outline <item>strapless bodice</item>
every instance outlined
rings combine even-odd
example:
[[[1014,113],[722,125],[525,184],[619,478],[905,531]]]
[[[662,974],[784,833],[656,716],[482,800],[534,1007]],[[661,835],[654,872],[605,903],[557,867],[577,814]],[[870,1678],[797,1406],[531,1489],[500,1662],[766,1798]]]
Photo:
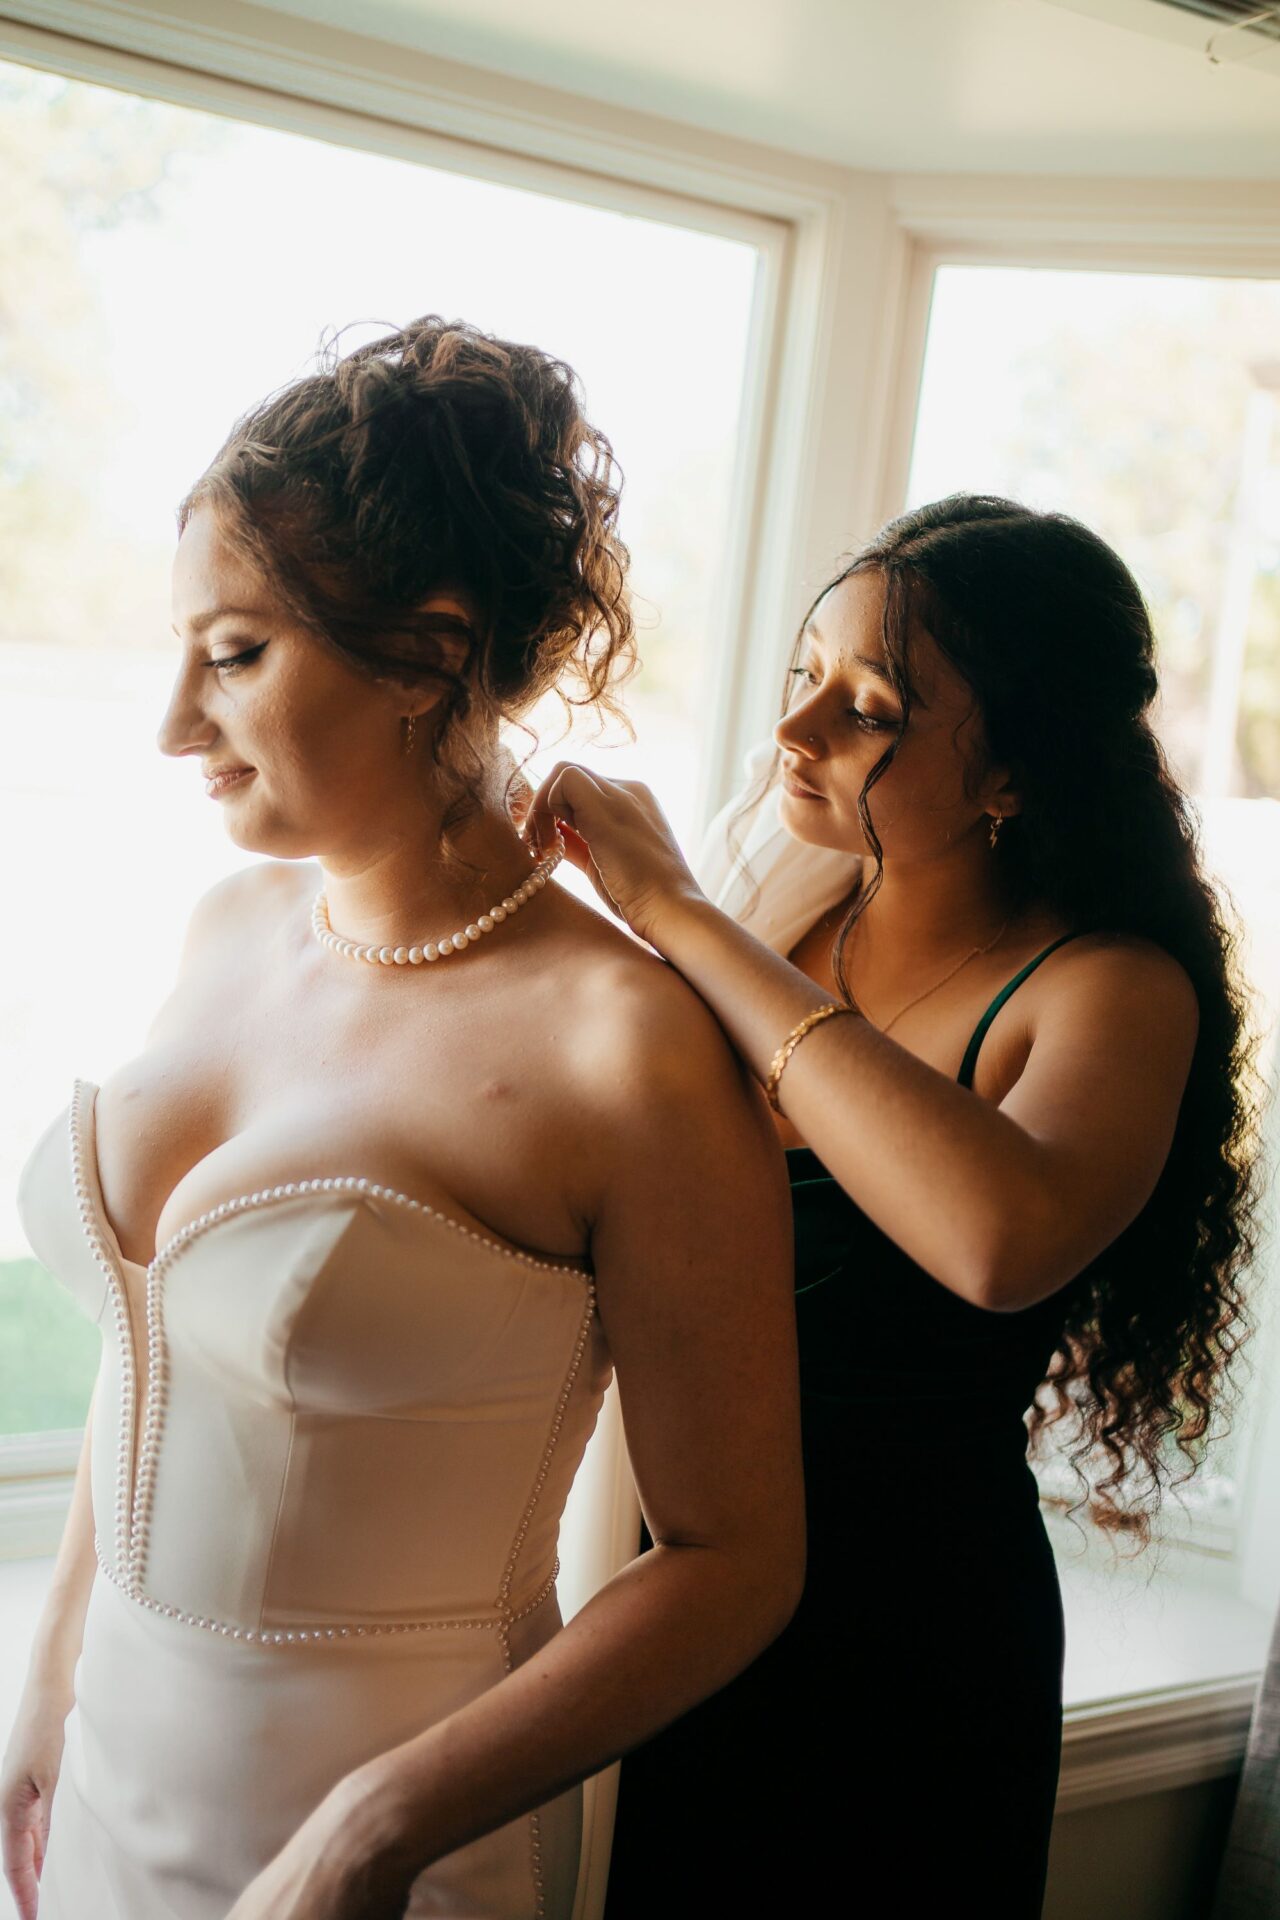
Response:
[[[18,1209],[33,1252],[100,1327],[105,1342],[94,1407],[92,1499],[102,1570],[139,1604],[216,1634],[274,1645],[467,1625],[500,1632],[552,1593],[559,1518],[611,1373],[588,1273],[518,1252],[412,1198],[357,1176],[318,1169],[291,1183],[230,1199],[174,1234],[146,1269],[123,1259],[103,1206],[96,1151],[94,1084],[77,1080],[71,1103],[38,1140],[19,1179]]]

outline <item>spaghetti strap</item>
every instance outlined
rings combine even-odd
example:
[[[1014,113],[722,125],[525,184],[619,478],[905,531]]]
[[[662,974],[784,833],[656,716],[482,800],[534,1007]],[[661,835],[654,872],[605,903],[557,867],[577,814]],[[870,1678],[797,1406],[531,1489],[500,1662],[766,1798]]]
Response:
[[[971,1088],[973,1075],[981,1045],[993,1020],[1010,997],[1047,957],[1068,941],[1078,936],[1076,932],[1070,932],[1061,936],[1033,958],[1001,989],[983,1014],[969,1041],[957,1078],[959,1085]]]

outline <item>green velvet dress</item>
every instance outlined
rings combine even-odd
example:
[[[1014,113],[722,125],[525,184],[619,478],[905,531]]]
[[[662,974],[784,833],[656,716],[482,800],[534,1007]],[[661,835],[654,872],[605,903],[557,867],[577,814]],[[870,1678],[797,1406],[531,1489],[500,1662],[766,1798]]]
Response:
[[[1063,1624],[1057,1577],[1026,1455],[1025,1413],[1046,1373],[1062,1329],[1069,1289],[1021,1313],[996,1313],[968,1304],[932,1278],[864,1215],[808,1147],[787,1151],[793,1200],[809,1555],[805,1594],[792,1624],[744,1675],[623,1762],[606,1920],[865,1914],[869,1920],[927,1920],[956,1910],[981,1912],[986,1920],[1034,1920],[1040,1911],[1059,1760]],[[1053,943],[1000,992],[974,1031],[958,1079],[970,1087],[979,1047],[996,1011],[1060,941]]]

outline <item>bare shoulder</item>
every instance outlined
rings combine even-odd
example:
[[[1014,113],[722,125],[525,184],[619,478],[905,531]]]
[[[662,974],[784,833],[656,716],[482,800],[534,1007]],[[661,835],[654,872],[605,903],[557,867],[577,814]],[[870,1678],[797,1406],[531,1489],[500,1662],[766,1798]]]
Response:
[[[197,901],[189,917],[183,953],[184,967],[231,937],[241,938],[248,932],[262,933],[268,925],[312,897],[320,882],[319,863],[261,859],[251,863],[216,882]]]
[[[609,1269],[615,1309],[618,1278],[657,1235],[680,1260],[706,1257],[707,1244],[728,1245],[744,1232],[769,1271],[786,1272],[790,1243],[785,1164],[764,1098],[709,1007],[680,974],[652,952],[605,925],[608,940],[578,942],[569,968],[559,974],[560,1005],[550,1100],[560,1117],[558,1170],[573,1209],[588,1231],[598,1274]]]
[[[721,1125],[733,1126],[733,1109],[746,1107],[749,1077],[709,1007],[677,971],[648,950],[624,938],[618,948],[603,948],[584,959],[576,990],[569,1067],[578,1101],[615,1135],[632,1136],[664,1127],[674,1113],[716,1114]]]
[[[618,1108],[668,1088],[673,1095],[713,1077],[723,1097],[745,1073],[713,1012],[678,971],[604,915],[557,888],[554,936],[533,956],[522,986],[527,1016],[557,1033],[557,1074],[582,1110],[615,1115]]]
[[[1105,1015],[1109,1024],[1126,1026],[1143,1035],[1156,1030],[1195,1033],[1200,1015],[1195,987],[1183,964],[1156,942],[1134,934],[1099,932],[1080,936],[1064,945],[1043,968],[1038,997],[1042,1016],[1050,1020]]]

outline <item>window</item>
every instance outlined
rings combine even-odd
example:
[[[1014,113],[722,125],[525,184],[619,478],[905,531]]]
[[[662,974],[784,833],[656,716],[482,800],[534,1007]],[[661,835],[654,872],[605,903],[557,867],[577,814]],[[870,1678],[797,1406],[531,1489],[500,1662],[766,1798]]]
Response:
[[[1154,614],[1162,688],[1156,726],[1182,784],[1194,795],[1202,818],[1207,862],[1235,899],[1246,931],[1245,965],[1257,992],[1265,1064],[1274,1078],[1275,1017],[1280,1008],[1280,423],[1280,280],[957,263],[936,269],[908,486],[910,506],[957,490],[994,492],[1078,517],[1113,544],[1134,572]],[[1248,1469],[1248,1434],[1256,1393],[1246,1414],[1183,1493],[1180,1527],[1186,1542],[1213,1553],[1233,1552]]]
[[[176,661],[167,605],[174,507],[244,407],[306,368],[323,331],[355,321],[350,341],[431,310],[548,347],[573,364],[626,472],[622,531],[633,552],[644,667],[624,695],[643,743],[645,776],[659,783],[677,829],[692,832],[696,799],[692,778],[716,677],[717,622],[743,420],[757,374],[755,319],[764,255],[743,221],[672,202],[669,220],[567,197],[387,156],[12,66],[0,66],[0,273],[21,292],[0,362],[5,508],[0,554],[8,586],[0,618],[0,795],[12,921],[0,972],[5,1092],[0,1104],[0,1347],[6,1362],[0,1433],[66,1435],[83,1420],[98,1338],[29,1257],[12,1204],[18,1171],[39,1129],[68,1101],[73,1076],[99,1080],[138,1049],[171,980],[187,915],[197,895],[246,857],[227,840],[190,764],[163,760],[153,741]],[[569,753],[630,773],[637,751],[618,738],[557,740],[558,702],[536,718],[547,758]],[[8,1451],[29,1466],[30,1442]]]
[[[1280,355],[1280,281],[945,265],[936,274],[909,487],[910,505],[962,488],[1007,493],[1033,506],[1069,512],[1096,529],[1118,549],[1139,579],[1152,610],[1160,645],[1161,734],[1184,786],[1199,796],[1280,797]]]

